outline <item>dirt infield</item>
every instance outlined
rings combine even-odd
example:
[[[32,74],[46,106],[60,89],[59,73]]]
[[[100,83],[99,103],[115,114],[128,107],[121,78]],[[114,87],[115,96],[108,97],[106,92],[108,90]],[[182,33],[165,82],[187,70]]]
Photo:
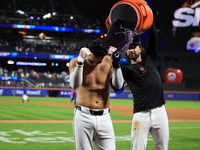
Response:
[[[178,122],[195,121],[200,121],[200,109],[196,109],[178,108],[166,108],[167,110],[168,115],[170,123],[171,122]],[[113,112],[117,112],[121,114],[130,115],[134,114],[133,113],[133,106],[127,106],[115,105],[111,105],[111,111]],[[69,107],[73,108],[74,107],[73,103],[59,103],[41,102],[30,102],[30,104],[34,104],[55,106],[64,107]],[[50,122],[48,123],[55,122],[70,122],[72,121],[62,120],[30,120],[26,121],[20,120],[0,120],[0,122],[16,122],[14,121],[21,122]],[[22,102],[12,101],[0,101],[0,103],[20,103]],[[131,122],[131,120],[122,120],[124,121],[118,120],[113,120],[113,122]]]

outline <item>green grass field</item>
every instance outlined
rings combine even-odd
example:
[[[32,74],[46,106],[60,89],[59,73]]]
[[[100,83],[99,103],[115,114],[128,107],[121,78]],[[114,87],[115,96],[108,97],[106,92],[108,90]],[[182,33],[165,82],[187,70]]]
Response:
[[[73,138],[72,123],[0,123],[0,150],[65,150],[74,150]],[[0,103],[0,120],[73,120],[73,108],[53,106],[40,105],[24,103],[25,104],[17,103]],[[170,130],[170,135],[169,150],[200,150],[200,122],[169,122]],[[116,137],[117,150],[130,150],[130,129],[131,123],[113,123],[115,131]],[[200,109],[200,102],[194,101],[167,101],[166,107],[185,108],[193,108]],[[30,97],[31,102],[48,102],[65,103],[69,103],[70,100],[67,98],[52,98]],[[122,115],[115,112],[111,112],[112,120],[131,120],[133,116],[129,115]],[[132,100],[117,100],[111,99],[111,105],[132,105]],[[0,101],[21,101],[21,97],[4,97],[0,97]],[[148,140],[147,150],[153,150],[153,141],[150,134]]]

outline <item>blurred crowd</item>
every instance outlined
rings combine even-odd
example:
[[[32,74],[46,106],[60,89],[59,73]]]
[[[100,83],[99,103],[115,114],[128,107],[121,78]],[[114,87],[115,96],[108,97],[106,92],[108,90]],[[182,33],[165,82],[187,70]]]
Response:
[[[47,0],[41,0],[38,5],[38,1],[16,0],[3,0],[1,1],[0,10],[0,22],[2,23],[6,23],[27,24],[42,25],[57,26],[70,27],[77,28],[102,29],[102,26],[99,20],[95,20],[88,18],[82,16],[76,9],[73,4],[73,1],[69,1]]]
[[[99,20],[94,20],[81,15],[76,9],[73,4],[73,0],[64,1],[60,0],[45,0],[39,1],[15,0],[2,0],[0,7],[0,24],[6,24],[4,23],[15,24],[38,25],[52,26],[69,27],[74,28],[97,29],[104,29],[101,24]],[[0,47],[0,51],[5,52],[12,52],[35,53],[41,53],[64,54],[78,54],[81,47],[87,47],[91,41],[96,38],[100,38],[100,34],[93,34],[69,32],[64,32],[64,33],[52,31],[47,32],[35,30],[18,30],[6,28],[0,28]],[[69,83],[69,74],[67,70],[65,71],[55,72],[51,70],[47,71],[34,70],[33,68],[27,68],[27,67],[15,69],[11,68],[7,69],[6,66],[1,65],[0,70],[0,77],[18,77],[22,79],[21,81],[4,80],[0,80],[0,86],[5,86],[22,87],[24,86],[58,88],[70,88]]]
[[[45,72],[35,71],[35,70],[28,68],[20,68],[16,70],[9,70],[6,68],[4,68],[0,67],[0,78],[1,76],[8,77],[18,77],[22,79],[21,81],[13,81],[9,80],[9,81],[4,80],[3,82],[1,79],[0,84],[0,86],[17,87],[22,87],[26,86],[27,87],[46,88],[71,88],[70,84],[69,83],[69,74],[67,69],[67,71],[55,72],[49,72],[51,71]],[[125,84],[125,89],[127,90],[129,89],[126,83]]]
[[[16,70],[9,70],[5,68],[0,67],[0,76],[7,77],[18,77],[22,80],[20,81],[10,81],[12,80],[6,81],[0,81],[0,86],[4,86],[21,87],[25,86],[29,87],[34,86],[32,87],[37,87],[60,88],[70,88],[69,81],[69,73],[68,75],[67,71],[55,72],[38,72],[32,69],[28,68],[20,68]]]
[[[0,51],[11,52],[39,53],[44,53],[63,54],[78,54],[79,51],[81,47],[87,47],[89,44],[91,40],[87,39],[82,39],[84,40],[78,39],[74,39],[74,40],[69,38],[65,39],[60,38],[56,37],[51,37],[51,39],[48,39],[48,37],[41,39],[39,37],[35,36],[31,36],[32,38],[33,39],[30,38],[15,36],[10,37],[8,36],[6,37],[0,37]]]
[[[38,1],[16,0],[2,0],[0,7],[0,23],[18,24],[37,25],[55,26],[76,28],[95,29],[103,29],[103,28],[99,20],[95,19],[91,19],[84,16],[80,15],[81,13],[77,11],[73,4],[73,1],[51,0],[43,0],[38,3]],[[69,54],[77,54],[80,48],[88,45],[88,41],[96,38],[100,38],[100,34],[93,34],[69,32],[65,32],[63,33],[54,31],[46,33],[41,33],[44,31],[32,30],[15,30],[16,31],[6,28],[0,28],[0,32],[3,32],[0,36],[0,51],[32,52],[37,53],[46,53]],[[34,38],[28,38],[28,36],[32,36]],[[50,36],[50,40],[48,39]]]

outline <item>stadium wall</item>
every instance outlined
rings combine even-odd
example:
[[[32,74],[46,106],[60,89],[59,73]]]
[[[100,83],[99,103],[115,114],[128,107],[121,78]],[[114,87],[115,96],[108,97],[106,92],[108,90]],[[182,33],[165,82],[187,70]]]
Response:
[[[70,97],[70,95],[71,89],[64,89],[46,88],[23,88],[17,87],[19,88],[13,87],[0,87],[0,95],[3,96],[22,96],[25,92],[28,96],[33,97],[66,97],[66,98]],[[190,92],[182,91],[164,91],[164,95],[165,99],[170,100],[183,100],[196,101],[200,101],[200,91],[188,91]],[[123,92],[119,94],[117,94],[113,91],[111,89],[110,94],[110,98],[121,99],[132,99],[133,97],[132,93],[128,90],[126,90]]]

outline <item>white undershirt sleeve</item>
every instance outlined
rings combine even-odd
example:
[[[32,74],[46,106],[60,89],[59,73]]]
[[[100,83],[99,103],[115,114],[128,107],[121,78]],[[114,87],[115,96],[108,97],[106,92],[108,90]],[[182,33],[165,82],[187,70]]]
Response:
[[[121,68],[117,68],[117,70],[116,68],[112,74],[112,82],[111,80],[113,87],[114,85],[114,88],[118,90],[122,88],[124,83],[124,81],[122,73]]]
[[[70,75],[70,85],[73,89],[77,90],[81,85],[83,81],[83,65],[79,65],[77,64],[74,70]]]

